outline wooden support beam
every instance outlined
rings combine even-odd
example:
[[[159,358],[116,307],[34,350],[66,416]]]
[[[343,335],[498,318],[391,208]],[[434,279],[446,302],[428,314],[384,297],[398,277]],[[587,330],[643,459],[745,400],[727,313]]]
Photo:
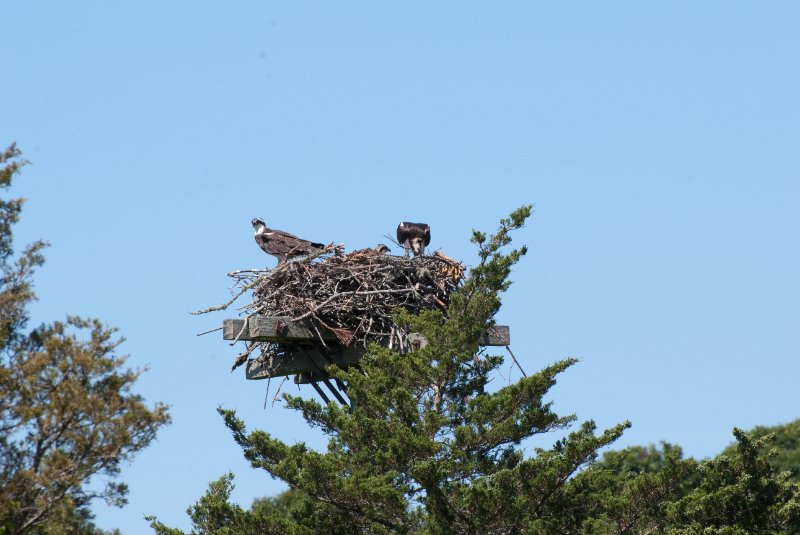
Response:
[[[296,374],[294,380],[295,384],[308,384],[315,383],[321,380],[320,376],[317,372],[313,371],[308,371]]]
[[[279,359],[275,359],[273,363],[261,362],[257,359],[248,361],[246,365],[246,378],[254,380],[291,375],[311,371],[317,369],[323,369],[330,364],[325,355],[317,349],[309,346],[303,346],[298,344],[286,345],[286,355]],[[361,351],[356,348],[341,346],[332,346],[329,352],[330,358],[338,365],[344,367],[356,364],[361,357]]]
[[[237,339],[248,341],[288,342],[297,341],[312,341],[319,340],[319,334],[327,342],[339,342],[335,334],[325,329],[320,329],[318,334],[311,323],[306,321],[294,322],[288,317],[276,317],[254,316],[249,318],[247,327]],[[478,344],[482,346],[503,346],[510,345],[510,327],[501,325],[496,325],[482,333]],[[235,340],[242,329],[245,320],[237,319],[224,319],[223,324],[223,340]]]
[[[285,355],[270,362],[261,362],[258,358],[248,361],[246,367],[246,378],[254,380],[301,374],[300,382],[310,382],[318,380],[319,372],[332,364],[345,367],[358,363],[364,348],[343,346],[334,334],[321,328],[319,334],[309,322],[293,322],[287,317],[271,317],[255,316],[249,318],[245,326],[245,320],[237,319],[225,319],[223,325],[223,339],[228,340],[264,341],[284,344]],[[510,346],[510,330],[508,326],[497,325],[483,332],[479,341],[479,346]],[[320,333],[329,347],[319,345]],[[419,336],[421,348],[424,344],[424,339]]]
[[[336,342],[338,339],[335,334],[322,328],[318,334],[311,323],[306,321],[293,322],[290,317],[276,317],[254,316],[249,318],[247,326],[242,334],[238,339],[243,340],[279,342],[319,340],[319,335],[326,341]],[[228,340],[234,340],[242,329],[245,320],[235,319],[225,319],[223,323],[223,339]]]
[[[330,400],[325,393],[319,386],[316,382],[311,382],[312,387],[313,387],[323,400],[326,405],[330,403]]]
[[[479,340],[479,345],[482,346],[502,346],[501,347],[510,345],[510,327],[503,325],[497,325],[483,331]]]

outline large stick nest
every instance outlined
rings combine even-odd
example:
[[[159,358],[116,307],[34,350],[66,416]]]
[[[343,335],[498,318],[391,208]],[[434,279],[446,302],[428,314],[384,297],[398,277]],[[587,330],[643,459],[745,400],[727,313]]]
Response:
[[[246,309],[248,313],[269,316],[288,316],[296,320],[310,320],[317,328],[333,331],[344,345],[366,345],[372,341],[388,346],[397,331],[391,316],[395,308],[403,308],[412,313],[428,310],[447,311],[451,295],[464,277],[464,265],[437,251],[432,255],[409,258],[382,254],[368,248],[344,254],[341,246],[329,246],[321,254],[298,260],[283,262],[270,271],[250,281],[253,299]]]

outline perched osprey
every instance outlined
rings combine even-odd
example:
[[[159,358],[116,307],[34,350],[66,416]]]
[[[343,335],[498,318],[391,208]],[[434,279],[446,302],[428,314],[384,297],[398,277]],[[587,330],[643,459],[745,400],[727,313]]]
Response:
[[[266,227],[264,220],[255,217],[251,222],[255,232],[255,239],[260,248],[265,252],[276,257],[281,262],[289,258],[310,254],[324,248],[324,244],[312,242],[297,237],[289,233],[279,230],[270,229]]]
[[[405,256],[409,257],[409,251],[413,251],[415,256],[423,255],[425,247],[430,244],[430,228],[427,224],[419,223],[401,222],[397,228],[397,240],[399,244],[403,245]]]

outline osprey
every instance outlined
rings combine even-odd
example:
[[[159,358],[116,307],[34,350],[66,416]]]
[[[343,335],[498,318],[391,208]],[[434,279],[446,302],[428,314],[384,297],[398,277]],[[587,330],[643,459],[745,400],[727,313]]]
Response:
[[[409,257],[409,251],[413,251],[415,256],[423,255],[425,247],[430,244],[430,228],[427,224],[419,223],[401,222],[397,228],[397,240],[404,248],[405,257]]]
[[[289,233],[279,230],[270,229],[266,227],[264,220],[255,217],[251,222],[255,232],[255,241],[263,251],[276,257],[281,262],[289,258],[310,254],[324,248],[324,244],[312,242],[304,239],[299,238]]]

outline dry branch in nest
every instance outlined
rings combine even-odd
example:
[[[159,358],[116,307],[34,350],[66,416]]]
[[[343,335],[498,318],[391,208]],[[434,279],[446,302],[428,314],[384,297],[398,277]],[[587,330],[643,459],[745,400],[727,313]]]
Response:
[[[382,254],[368,248],[344,254],[343,247],[331,245],[313,256],[281,263],[270,271],[248,270],[231,273],[241,289],[235,298],[252,289],[252,302],[243,308],[246,315],[287,316],[296,321],[307,320],[321,333],[325,330],[333,332],[344,346],[365,346],[372,342],[403,350],[408,346],[408,338],[393,322],[392,313],[398,307],[413,313],[429,310],[447,311],[451,295],[464,277],[464,265],[437,251],[432,255],[409,258]],[[238,360],[242,363],[255,348],[260,346],[263,358],[281,350],[280,344],[258,343],[248,347]],[[228,307],[232,301],[220,307],[213,307],[202,312]]]
[[[281,264],[260,279],[253,287],[253,301],[246,309],[268,316],[288,316],[296,320],[310,319],[317,328],[333,331],[344,345],[366,345],[370,342],[388,344],[396,328],[392,320],[392,311],[400,306],[412,313],[428,310],[447,311],[451,292],[456,289],[464,274],[463,265],[439,253],[410,259],[378,253],[371,249],[360,250],[345,254],[338,248],[334,248],[332,254]]]

